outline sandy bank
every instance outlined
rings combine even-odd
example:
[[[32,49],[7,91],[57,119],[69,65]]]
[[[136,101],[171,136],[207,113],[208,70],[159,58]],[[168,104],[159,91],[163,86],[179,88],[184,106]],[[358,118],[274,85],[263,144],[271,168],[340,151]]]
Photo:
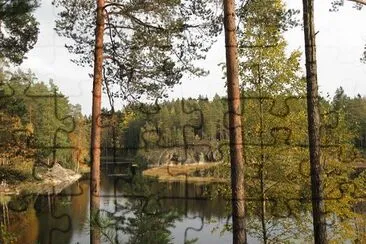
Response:
[[[205,164],[194,164],[184,165],[162,166],[148,169],[143,171],[143,176],[153,177],[157,177],[159,181],[178,182],[186,181],[192,183],[206,183],[221,182],[225,182],[228,180],[214,177],[207,177],[191,176],[197,171],[207,169],[214,166],[219,163],[207,163]]]

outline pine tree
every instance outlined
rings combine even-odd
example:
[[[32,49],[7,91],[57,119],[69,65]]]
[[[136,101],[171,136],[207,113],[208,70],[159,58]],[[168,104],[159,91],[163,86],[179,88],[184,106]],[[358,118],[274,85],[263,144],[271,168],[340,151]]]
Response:
[[[39,5],[37,0],[15,0],[17,1],[0,0],[0,59],[4,59],[16,64],[21,64],[27,52],[32,49],[37,41],[39,30],[39,24],[34,16],[34,11]]]
[[[192,61],[204,59],[207,52],[221,29],[221,11],[217,11],[216,0],[206,0],[197,2],[188,0],[180,1],[169,0],[155,1],[129,1],[117,0],[104,4],[106,27],[104,34],[104,84],[110,85],[112,96],[126,100],[135,100],[140,97],[151,98],[162,97],[167,90],[179,82],[183,74],[187,73],[200,76],[207,73],[203,70],[194,66]],[[74,60],[77,64],[88,66],[92,64],[93,42],[95,16],[94,12],[96,8],[95,1],[91,0],[76,1],[56,0],[55,5],[60,8],[59,18],[56,23],[56,30],[59,35],[69,38],[74,44],[67,46],[69,51],[78,55],[78,59]]]

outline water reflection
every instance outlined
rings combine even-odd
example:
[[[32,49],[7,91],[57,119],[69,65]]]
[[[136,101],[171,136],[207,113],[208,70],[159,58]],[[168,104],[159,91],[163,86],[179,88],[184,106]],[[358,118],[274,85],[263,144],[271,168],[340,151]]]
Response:
[[[222,232],[230,227],[230,202],[220,198],[210,199],[208,194],[218,187],[214,185],[176,183],[161,183],[138,176],[127,180],[102,176],[101,215],[100,223],[102,227],[103,243],[219,243],[232,243],[231,231]],[[26,196],[14,198],[6,204],[8,211],[0,210],[1,224],[7,223],[7,234],[11,233],[9,240],[15,235],[17,239],[14,243],[89,243],[89,182],[86,178],[64,190],[59,196]],[[294,236],[303,241],[311,237],[311,219],[307,211],[299,211],[298,218],[288,217],[282,217],[271,214],[275,208],[266,215],[269,240],[279,243],[286,241],[295,242]],[[248,218],[248,243],[260,243],[262,239],[261,218],[254,210],[262,203],[253,202],[248,205],[248,209],[252,209]],[[352,220],[352,228],[356,229],[359,244],[365,240],[366,225],[364,215],[359,215]],[[354,212],[365,213],[366,204],[357,204]],[[267,203],[270,210],[271,204]]]
[[[133,180],[116,179],[112,182],[109,181],[109,188],[102,192],[106,193],[104,203],[105,209],[108,213],[110,221],[115,224],[115,232],[110,234],[120,241],[128,243],[170,243],[182,236],[185,238],[180,242],[193,242],[195,238],[190,238],[189,231],[201,231],[205,219],[209,220],[214,218],[217,220],[224,218],[226,221],[227,212],[225,208],[225,203],[223,200],[211,201],[205,196],[205,185],[188,184],[180,183],[160,183],[136,175]],[[187,226],[183,228],[184,233],[179,233],[174,230],[181,229],[184,224],[190,222],[192,219],[200,222],[198,227]],[[112,194],[119,197],[113,198],[109,198]],[[102,184],[102,186],[108,186],[108,184]],[[176,224],[181,225],[178,229]],[[109,189],[113,185],[113,190]]]
[[[39,240],[42,243],[70,243],[71,240],[74,234],[81,234],[86,227],[88,223],[89,209],[88,211],[89,197],[89,186],[87,181],[83,181],[73,185],[64,191],[61,195],[55,196],[38,196],[34,206],[37,211],[40,231]],[[81,192],[83,194],[76,194]]]

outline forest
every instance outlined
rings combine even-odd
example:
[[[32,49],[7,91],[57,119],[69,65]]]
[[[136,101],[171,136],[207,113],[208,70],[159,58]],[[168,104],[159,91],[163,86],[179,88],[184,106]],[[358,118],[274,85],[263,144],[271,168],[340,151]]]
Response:
[[[84,221],[87,211],[91,243],[99,243],[102,235],[105,242],[118,243],[117,233],[109,233],[109,227],[119,222],[121,230],[129,234],[129,243],[171,243],[174,238],[170,236],[172,229],[179,219],[188,218],[187,210],[183,213],[182,202],[190,200],[188,195],[175,197],[160,196],[161,192],[202,193],[192,200],[204,200],[222,210],[219,215],[228,215],[231,222],[220,227],[220,231],[232,232],[232,243],[247,243],[248,238],[256,238],[264,243],[301,240],[319,243],[352,241],[360,244],[366,239],[364,205],[366,178],[366,98],[361,94],[349,97],[341,86],[332,94],[323,94],[318,91],[316,40],[317,33],[314,24],[314,0],[303,0],[302,19],[299,10],[287,8],[283,0],[264,1],[254,0],[241,1],[239,6],[233,0],[181,1],[80,1],[56,0],[52,3],[58,11],[54,29],[58,36],[68,39],[65,46],[76,65],[94,69],[90,75],[93,85],[91,114],[83,114],[81,105],[72,105],[53,80],[41,81],[30,71],[24,71],[18,68],[37,41],[40,26],[33,12],[41,6],[37,0],[0,1],[0,202],[2,206],[0,226],[0,241],[12,243],[17,239],[8,228],[11,221],[16,221],[22,211],[15,207],[9,215],[9,206],[30,205],[39,214],[48,209],[53,218],[55,205],[65,210],[71,220],[70,210]],[[187,74],[197,78],[207,75],[208,71],[196,64],[205,61],[207,53],[221,35],[225,35],[226,62],[218,65],[226,79],[227,95],[208,98],[205,93],[196,98],[169,98],[169,90],[183,82]],[[78,189],[89,191],[89,195],[82,198],[82,217],[76,213],[78,202],[67,190],[76,190],[84,178],[65,190],[67,195],[37,194],[25,194],[12,198],[6,194],[10,187],[15,189],[16,185],[41,182],[39,167],[45,175],[55,165],[83,174],[89,180]],[[209,184],[188,186],[187,177],[184,187],[143,176],[143,172],[150,168],[177,166],[183,167],[207,163],[208,167],[180,175],[216,179]],[[298,49],[290,50],[284,34],[295,27],[304,30],[304,53]],[[115,165],[123,159],[129,159],[127,173],[109,174],[106,169],[110,163]],[[108,212],[110,206],[101,200],[113,191],[115,211],[126,210],[127,216]],[[341,9],[345,1],[334,0],[330,5],[332,12]],[[160,207],[165,201],[179,208],[164,212]],[[366,3],[362,0],[350,0],[358,12]],[[117,191],[123,191],[124,203],[118,203]],[[101,97],[107,97],[109,106],[102,108]],[[161,225],[162,229],[155,232],[149,229]],[[123,107],[114,106],[118,100],[123,101]],[[359,60],[365,63],[366,51]],[[36,214],[27,212],[32,218],[37,219]],[[195,243],[197,238],[184,243]],[[150,197],[155,201],[149,206]]]
[[[216,95],[211,101],[203,96],[196,99],[177,99],[154,104],[145,104],[135,103],[113,113],[104,108],[102,123],[102,155],[111,158],[134,157],[142,169],[160,164],[164,165],[173,161],[177,164],[190,164],[187,156],[200,161],[211,163],[220,162],[219,166],[214,166],[203,172],[194,172],[202,177],[212,176],[219,179],[230,179],[228,118],[227,107],[227,98]],[[70,104],[67,98],[59,92],[51,80],[48,85],[36,79],[33,74],[17,71],[16,73],[4,72],[2,76],[6,83],[1,91],[3,98],[1,102],[1,120],[8,127],[1,130],[2,147],[1,156],[1,180],[11,184],[26,180],[34,180],[32,169],[37,164],[49,165],[54,159],[64,167],[77,171],[80,165],[90,165],[90,117],[81,114],[80,106]],[[305,203],[309,197],[307,138],[306,102],[300,93],[289,93],[263,97],[258,96],[255,90],[243,92],[242,106],[246,115],[243,119],[245,142],[247,193],[249,198],[248,211],[256,216],[266,216],[269,226],[276,225],[269,217],[284,214],[281,210],[285,209],[288,199],[304,199],[304,203],[294,201],[291,206],[294,215],[299,214],[298,219],[304,218],[303,211],[310,206]],[[356,167],[364,162],[366,128],[365,119],[366,99],[360,96],[348,97],[340,87],[333,97],[325,97],[321,98],[322,124],[321,128],[322,159],[326,167],[326,198],[337,197],[340,193],[337,185],[343,184],[351,188],[341,194],[349,194],[349,198],[345,198],[346,202],[328,201],[326,206],[339,217],[350,220],[356,218],[351,208],[358,202],[357,196],[362,196],[362,190],[365,184],[365,174]],[[212,197],[223,197],[230,198],[229,186],[219,184],[206,192]],[[350,222],[344,221],[341,225],[333,228],[338,231],[347,230],[347,234],[337,233],[344,238],[352,236]],[[264,210],[256,202],[261,199],[276,199],[275,206],[269,202]],[[267,238],[273,241],[276,236],[268,228]],[[169,158],[161,159],[161,155],[168,152]],[[299,86],[304,85],[303,78],[299,77]]]
[[[30,71],[26,73],[22,71],[11,72],[3,67],[1,73],[1,101],[0,99],[1,124],[7,126],[1,128],[1,152],[0,156],[1,164],[1,181],[13,184],[26,179],[30,180],[34,180],[33,171],[35,165],[51,165],[56,161],[66,168],[69,168],[77,171],[81,164],[86,165],[89,159],[90,123],[90,119],[81,113],[81,109],[80,105],[74,105],[70,104],[67,97],[62,94],[51,80],[47,84],[38,80]]]

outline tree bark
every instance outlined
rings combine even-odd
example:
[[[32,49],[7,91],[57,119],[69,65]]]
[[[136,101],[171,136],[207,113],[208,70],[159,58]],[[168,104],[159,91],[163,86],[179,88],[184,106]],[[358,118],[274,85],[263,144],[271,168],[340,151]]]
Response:
[[[314,0],[303,0],[303,11],[304,31],[305,45],[306,67],[307,91],[307,101],[308,123],[309,146],[311,179],[312,201],[313,216],[314,238],[316,244],[327,243],[326,228],[325,208],[323,188],[322,175],[323,171],[320,160],[320,118],[318,93],[317,74],[316,51],[314,19]]]
[[[231,169],[232,206],[233,232],[233,244],[246,243],[245,216],[245,207],[244,174],[244,166],[242,146],[243,143],[242,138],[241,111],[240,110],[240,94],[238,70],[238,56],[236,30],[235,17],[235,0],[224,0],[224,21],[225,33],[226,55],[227,79],[228,106],[229,118],[230,147]]]
[[[101,128],[100,124],[101,114],[101,103],[103,71],[103,38],[105,25],[104,14],[104,10],[105,0],[97,0],[96,34],[95,44],[94,63],[93,88],[92,113],[91,149],[91,160],[92,158],[91,170],[90,203],[90,217],[98,220],[98,216],[100,205],[100,156]],[[91,226],[91,243],[100,243],[100,233],[97,228]]]

